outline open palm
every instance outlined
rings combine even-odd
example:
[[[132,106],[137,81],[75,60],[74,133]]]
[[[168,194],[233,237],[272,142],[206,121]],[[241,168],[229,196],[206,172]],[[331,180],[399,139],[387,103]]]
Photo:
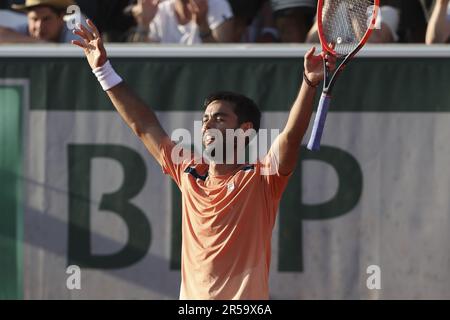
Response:
[[[80,24],[78,28],[73,33],[81,37],[81,40],[73,40],[72,43],[73,44],[83,48],[85,54],[89,64],[93,70],[94,69],[100,67],[107,61],[107,55],[99,32],[97,28],[91,20],[87,19],[86,21],[91,30]]]

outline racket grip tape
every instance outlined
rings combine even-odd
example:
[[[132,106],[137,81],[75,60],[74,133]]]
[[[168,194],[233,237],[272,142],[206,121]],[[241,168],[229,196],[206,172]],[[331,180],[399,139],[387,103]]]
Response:
[[[325,122],[331,99],[331,96],[324,93],[322,93],[317,110],[315,118],[311,136],[307,146],[308,150],[317,151],[321,148],[320,147],[321,138],[323,133]]]

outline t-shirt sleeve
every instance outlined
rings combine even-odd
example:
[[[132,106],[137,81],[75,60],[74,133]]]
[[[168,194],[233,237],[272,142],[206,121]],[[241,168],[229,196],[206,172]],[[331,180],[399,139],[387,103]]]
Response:
[[[153,42],[158,42],[156,43],[162,42],[162,40],[163,20],[169,18],[167,14],[166,15],[167,8],[168,7],[163,4],[165,3],[160,3],[158,7],[158,11],[152,21],[150,22],[149,27],[148,35],[149,39]],[[167,20],[166,23],[168,23]]]
[[[148,36],[151,41],[154,42],[161,42],[161,31],[160,22],[159,20],[155,20],[150,23],[149,28]]]
[[[192,157],[188,151],[180,145],[176,144],[168,138],[160,144],[161,165],[163,173],[169,175],[176,183],[181,188],[181,178],[184,171],[192,162]]]
[[[209,0],[208,17],[208,22],[211,29],[213,30],[220,26],[224,21],[231,19],[233,16],[232,10],[230,4],[225,0]]]
[[[272,197],[276,201],[280,200],[284,191],[293,172],[286,175],[279,173],[279,159],[277,150],[278,150],[277,146],[278,140],[276,139],[273,144],[266,156],[262,160],[260,166],[260,172],[261,176],[265,182],[268,191]]]
[[[394,42],[397,42],[399,38],[397,32],[398,34],[398,30],[400,19],[400,10],[392,6],[382,6],[377,17],[377,25],[383,23],[388,26],[389,30],[390,30],[394,40]]]

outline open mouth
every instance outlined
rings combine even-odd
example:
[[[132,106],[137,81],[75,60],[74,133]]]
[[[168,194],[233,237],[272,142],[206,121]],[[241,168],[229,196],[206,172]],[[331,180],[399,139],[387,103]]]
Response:
[[[213,143],[215,140],[215,136],[207,133],[205,133],[203,137],[203,141],[205,145],[209,145]]]
[[[210,136],[206,136],[208,137],[205,137],[204,141],[205,145],[209,145],[213,143],[215,140],[215,138]]]

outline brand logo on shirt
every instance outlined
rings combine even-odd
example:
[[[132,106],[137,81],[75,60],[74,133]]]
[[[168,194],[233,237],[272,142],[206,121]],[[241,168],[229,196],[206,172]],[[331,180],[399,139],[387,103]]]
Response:
[[[231,182],[227,184],[227,188],[229,192],[232,192],[235,188],[235,186],[233,182]]]

